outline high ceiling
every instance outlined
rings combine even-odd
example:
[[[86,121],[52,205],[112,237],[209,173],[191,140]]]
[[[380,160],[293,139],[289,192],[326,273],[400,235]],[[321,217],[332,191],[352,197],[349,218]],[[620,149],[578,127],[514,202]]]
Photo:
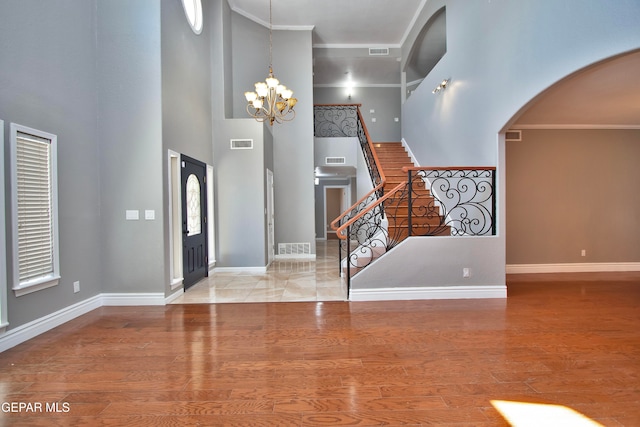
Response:
[[[388,0],[272,0],[273,29],[312,28],[314,52],[314,84],[335,86],[400,85],[400,47],[427,0],[396,0],[392,3]],[[228,0],[232,10],[264,26],[269,27],[269,0]],[[368,48],[386,47],[391,49],[388,56],[370,56]]]
[[[290,29],[297,28],[312,29],[314,50],[314,86],[360,86],[401,85],[400,48],[427,0],[295,0],[272,0],[273,29]],[[587,68],[560,82],[538,97],[528,110],[522,114],[514,125],[553,124],[640,126],[640,51]],[[264,26],[269,27],[269,0],[228,0],[232,10]],[[390,47],[388,56],[369,56],[368,48]],[[430,37],[430,43],[436,38]]]

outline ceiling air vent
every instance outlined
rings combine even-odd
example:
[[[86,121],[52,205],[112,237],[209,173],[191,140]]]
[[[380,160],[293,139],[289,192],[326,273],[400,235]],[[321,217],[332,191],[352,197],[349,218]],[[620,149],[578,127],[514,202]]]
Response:
[[[247,149],[253,149],[253,140],[251,139],[231,139],[230,142],[230,147],[232,150]]]
[[[521,130],[508,130],[510,131],[506,131],[505,136],[506,141],[520,141],[522,140],[521,135]]]
[[[328,165],[342,165],[346,164],[346,158],[344,157],[326,157],[325,160],[325,164]]]
[[[372,56],[388,56],[389,54],[389,48],[369,48],[369,55]]]

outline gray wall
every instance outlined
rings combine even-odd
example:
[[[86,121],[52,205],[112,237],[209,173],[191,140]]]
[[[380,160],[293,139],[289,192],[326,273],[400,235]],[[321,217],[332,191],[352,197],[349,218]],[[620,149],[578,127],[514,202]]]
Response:
[[[606,0],[593,0],[586,8],[581,0],[554,2],[494,0],[490,2],[462,2],[435,0],[427,3],[403,45],[403,61],[420,29],[433,13],[446,4],[447,10],[447,52],[403,106],[402,134],[420,165],[439,165],[498,166],[498,238],[480,238],[482,248],[475,253],[480,261],[490,265],[505,266],[506,260],[504,146],[499,135],[527,103],[549,86],[577,70],[608,57],[637,48],[640,44],[640,34],[637,30],[637,22],[640,15],[640,3],[630,0],[618,2],[615,8]],[[431,272],[425,278],[424,285],[439,284],[433,280],[445,268],[444,260],[464,250],[464,240],[428,259],[423,258],[423,253],[430,253],[438,241],[426,239],[413,257]],[[449,87],[435,96],[431,91],[444,78],[452,78]],[[504,271],[493,272],[492,284],[505,284]],[[454,267],[459,272],[466,260],[460,259]]]
[[[209,164],[213,164],[212,129],[211,74],[211,52],[210,43],[212,22],[206,19],[201,33],[197,36],[188,24],[181,2],[172,0],[163,0],[161,14],[162,94],[162,166],[167,165],[169,149]],[[168,203],[163,203],[163,226],[165,246],[164,257],[165,277],[169,278],[170,254],[171,249],[168,244],[170,228]],[[162,167],[165,200],[168,200],[168,167]],[[203,17],[210,15],[209,3],[203,2]],[[168,278],[165,282],[165,294],[169,295],[171,286]],[[209,258],[214,259],[216,254],[209,254]]]
[[[55,134],[58,138],[58,170],[60,253],[61,279],[58,286],[15,298],[10,280],[7,284],[8,314],[11,329],[100,293],[103,275],[100,242],[102,238],[100,218],[101,213],[98,141],[96,124],[97,102],[95,88],[97,84],[95,35],[96,31],[95,1],[81,0],[68,0],[53,2],[43,2],[35,0],[7,0],[0,2],[0,118],[5,121],[5,164],[1,166],[5,179],[9,181],[8,130],[12,122]],[[8,275],[12,277],[10,252],[3,249],[2,256],[7,255]],[[81,293],[73,294],[73,281],[80,281]],[[10,219],[9,192],[7,187],[6,219]],[[10,229],[10,224],[2,223]]]
[[[374,142],[398,142],[401,138],[401,121],[395,122],[395,118],[401,119],[401,87],[357,87],[353,89],[352,99],[348,99],[345,88],[337,87],[314,87],[314,104],[341,104],[350,103],[363,104],[360,108],[362,115],[371,138]],[[373,109],[374,113],[369,112]],[[376,122],[371,121],[375,118]]]
[[[550,85],[577,70],[608,57],[637,48],[640,43],[640,34],[637,30],[637,22],[640,15],[640,2],[629,0],[618,1],[613,9],[607,0],[592,0],[586,8],[582,0],[555,2],[495,0],[491,2],[462,2],[435,0],[427,4],[403,46],[403,57],[405,57],[419,31],[431,14],[447,3],[447,52],[403,107],[403,136],[421,164],[445,165],[454,164],[477,165],[497,165],[497,135],[521,108]],[[452,78],[449,87],[435,96],[431,91],[444,78]]]
[[[297,117],[292,121],[273,125],[273,166],[275,190],[275,234],[276,243],[311,243],[312,253],[315,253],[313,162],[313,115],[312,58],[311,31],[273,31],[273,74],[284,84],[294,91],[294,95],[299,101],[295,108]],[[253,90],[255,82],[264,80],[268,74],[269,30],[233,12],[231,21],[233,26],[233,113],[235,118],[248,117],[244,95],[245,91]]]
[[[226,1],[215,0],[206,3],[204,10],[205,27],[209,34],[210,53],[211,87],[216,88],[215,95],[211,97],[212,111],[212,120],[214,128],[224,119],[233,117],[233,87],[232,32],[232,19],[234,14]]]
[[[234,118],[249,118],[246,108],[247,101],[244,95],[245,91],[254,91],[255,82],[263,82],[269,73],[269,33],[268,29],[236,13],[232,13],[232,36],[233,92],[232,101]],[[274,61],[274,75],[284,84],[288,86],[297,94],[296,88],[292,86],[281,77],[280,72],[284,66],[278,67],[279,63]]]
[[[636,166],[640,155],[640,130],[522,130],[522,141],[506,143],[507,181],[507,264],[591,263],[596,262],[640,262],[640,246],[637,241],[640,234],[640,193],[637,188],[640,181],[640,169]],[[586,249],[586,257],[581,256],[581,249]]]
[[[212,136],[211,75],[210,42],[212,22],[206,21],[201,34],[197,35],[192,31],[187,21],[180,1],[172,0],[163,0],[161,28],[162,40],[162,136],[165,160],[167,148],[209,164],[213,162]],[[203,2],[204,16],[208,15],[209,3]]]
[[[215,182],[216,227],[217,267],[264,267],[266,263],[265,194],[265,146],[263,141],[264,125],[252,119],[234,119],[224,121],[216,128],[214,141],[215,161],[214,168]],[[230,150],[230,141],[232,139],[254,139],[254,150]]]
[[[98,1],[97,13],[98,21],[98,54],[97,58],[98,82],[98,133],[101,181],[100,192],[101,196],[102,238],[103,292],[164,292],[166,283],[163,231],[163,171],[161,74],[161,3],[154,0],[144,0],[133,2],[126,0]],[[141,211],[141,221],[124,221],[127,208]],[[146,209],[155,210],[156,220],[144,221],[144,213]]]
[[[322,138],[318,137],[314,139],[314,163],[316,167],[328,167],[325,162],[327,157],[345,157],[345,164],[339,166],[348,166],[357,167],[357,161],[358,151],[361,151],[358,139],[354,137],[344,138]]]
[[[276,223],[276,243],[311,243],[311,253],[315,253],[314,174],[313,97],[312,42],[311,31],[276,31],[273,35],[274,42],[273,51],[274,64],[276,76],[288,87],[294,90],[294,95],[299,101],[295,108],[297,113],[295,120],[274,127],[274,164]]]

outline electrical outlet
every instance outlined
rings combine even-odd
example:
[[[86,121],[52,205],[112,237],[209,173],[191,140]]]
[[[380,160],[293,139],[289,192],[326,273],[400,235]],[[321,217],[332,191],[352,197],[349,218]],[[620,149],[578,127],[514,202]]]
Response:
[[[582,257],[585,257],[586,255],[586,250],[584,249],[582,249],[581,254]]]
[[[463,278],[469,278],[470,276],[470,269],[468,268],[463,268]]]
[[[78,281],[76,281],[73,283],[74,293],[76,293],[80,292],[80,282]]]

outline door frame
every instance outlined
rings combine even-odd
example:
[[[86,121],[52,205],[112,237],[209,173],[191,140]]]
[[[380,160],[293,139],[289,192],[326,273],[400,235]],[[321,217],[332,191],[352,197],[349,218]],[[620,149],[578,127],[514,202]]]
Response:
[[[186,251],[184,246],[187,232],[187,224],[184,209],[187,203],[185,199],[186,194],[182,192],[180,202],[181,206],[182,218],[181,226],[182,236],[181,242],[183,247],[182,261],[183,279],[183,285],[185,290],[197,283],[201,279],[209,276],[209,255],[208,257],[209,248],[208,203],[207,164],[199,160],[183,154],[180,155],[180,175],[181,189],[183,189],[185,184],[185,163],[188,162],[192,166],[202,170],[202,179],[200,183],[200,196],[201,228],[200,233],[203,240],[202,246],[203,252],[203,266],[204,272],[203,276],[192,282],[187,285],[186,281],[187,277],[187,266],[185,266]]]
[[[267,268],[275,259],[275,201],[274,196],[275,192],[273,171],[267,168],[266,171],[266,201],[267,223],[267,258],[268,256]]]
[[[325,185],[323,190],[324,194],[323,201],[324,206],[323,207],[323,233],[325,241],[328,237],[327,232],[327,227],[330,225],[329,220],[327,217],[327,189],[334,189],[338,188],[346,190],[344,191],[345,196],[342,201],[341,212],[343,212],[350,207],[351,193],[351,186],[344,184],[342,185]]]

